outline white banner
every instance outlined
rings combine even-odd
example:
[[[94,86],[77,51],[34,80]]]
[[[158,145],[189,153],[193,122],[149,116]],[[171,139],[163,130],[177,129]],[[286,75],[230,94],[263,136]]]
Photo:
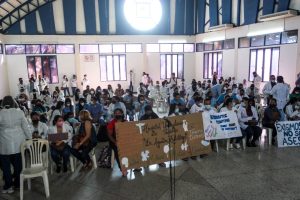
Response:
[[[230,112],[225,112],[210,114],[212,113],[204,112],[202,113],[203,117],[203,123],[205,136],[205,140],[211,140],[224,139],[237,137],[241,137],[242,135],[240,127],[238,121],[236,113],[232,111],[228,111]]]
[[[283,147],[300,146],[300,121],[283,121],[281,122],[277,122],[275,125],[277,131],[277,135],[278,147]]]

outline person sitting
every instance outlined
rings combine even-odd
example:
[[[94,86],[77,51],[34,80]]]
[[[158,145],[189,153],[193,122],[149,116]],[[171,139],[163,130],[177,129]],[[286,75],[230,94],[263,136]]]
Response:
[[[33,139],[38,138],[46,139],[48,131],[48,126],[44,123],[40,121],[40,114],[37,112],[32,112],[30,115],[31,119],[31,123],[29,123],[29,129],[31,134],[32,132],[32,137]]]
[[[67,97],[65,100],[64,108],[62,110],[62,114],[63,116],[70,112],[74,112],[74,109],[75,111],[73,104],[72,106],[72,102],[71,99]]]
[[[195,102],[193,106],[191,107],[190,112],[191,113],[203,112],[204,108],[203,101],[202,97],[196,97],[195,100]]]
[[[67,166],[69,161],[70,153],[70,148],[72,137],[73,130],[72,127],[65,123],[64,122],[63,117],[60,115],[56,115],[53,120],[53,126],[49,127],[48,132],[48,136],[51,134],[58,134],[67,133],[68,137],[66,140],[57,141],[50,144],[50,151],[52,159],[55,162],[56,166],[56,172],[60,174],[61,168],[61,157],[63,161],[63,172],[67,172]]]
[[[127,176],[127,171],[126,169],[122,170],[119,158],[118,149],[117,145],[115,127],[116,123],[120,123],[125,121],[125,117],[122,109],[118,108],[116,110],[115,108],[113,115],[113,119],[108,123],[107,127],[107,131],[109,140],[109,144],[110,148],[114,151],[114,153],[118,166],[120,169],[122,173],[122,176]]]
[[[254,84],[251,84],[249,88],[246,89],[246,93],[249,98],[257,98],[255,97],[259,96],[259,89],[254,86]]]
[[[247,146],[250,147],[257,147],[256,142],[260,136],[262,132],[262,130],[261,128],[257,126],[258,122],[258,115],[255,108],[249,104],[249,98],[245,97],[244,97],[238,111],[238,120],[241,128],[246,131],[247,137]],[[252,141],[251,139],[252,137]]]
[[[151,105],[146,105],[144,109],[145,109],[145,114],[139,119],[142,120],[157,119],[160,117],[154,112],[153,111]]]
[[[267,108],[266,108],[264,112],[264,116],[262,121],[262,125],[265,127],[273,129],[272,130],[272,144],[275,145],[275,139],[277,135],[277,133],[275,125],[276,121],[278,121],[280,118],[280,113],[277,107],[276,99],[272,98],[269,99],[269,104]]]
[[[113,96],[111,100],[111,102],[108,108],[108,113],[110,116],[113,115],[114,110],[117,108],[119,108],[123,110],[123,113],[126,113],[126,107],[124,103],[119,100],[121,99],[117,96]]]
[[[126,91],[126,93],[123,98],[124,103],[126,108],[126,115],[128,115],[130,121],[133,121],[134,119],[134,107],[133,103],[134,101],[134,97],[132,91],[131,92],[128,88]]]
[[[173,95],[174,98],[172,99],[170,103],[170,107],[176,105],[174,106],[178,108],[180,113],[184,113],[185,114],[186,112],[185,101],[181,98],[179,93],[177,92],[176,91]]]
[[[88,107],[88,111],[90,112],[93,123],[99,123],[99,121],[103,113],[103,107],[99,102],[98,104],[97,99],[96,97],[92,97],[92,101]]]
[[[140,94],[145,95],[147,91],[147,89],[142,82],[138,85],[140,86],[137,88],[137,94],[140,95]]]
[[[64,102],[62,101],[58,101],[54,109],[51,114],[49,122],[50,127],[53,123],[53,119],[54,121],[55,116],[60,115],[62,115],[63,105],[64,107]]]
[[[89,155],[89,153],[96,145],[96,141],[93,140],[93,135],[96,135],[96,130],[92,123],[92,118],[88,110],[83,110],[79,112],[80,123],[81,121],[80,126],[78,131],[78,135],[74,138],[73,139],[73,146],[70,150],[70,151],[76,158],[82,162],[84,168],[92,167],[91,163],[91,159]]]
[[[43,106],[43,102],[39,99],[37,100],[36,101],[32,110],[32,112],[36,112],[39,113],[40,117],[40,121],[44,123],[47,123],[48,119],[47,118],[47,109]]]
[[[137,119],[139,120],[141,117],[142,116],[144,115],[145,111],[144,109],[146,105],[150,105],[149,104],[145,99],[145,96],[141,94],[138,97],[136,102],[134,102],[135,113],[137,113]]]
[[[286,105],[284,111],[285,109],[285,113],[287,117],[287,120],[292,121],[299,120],[300,118],[300,102],[295,98],[291,98],[287,104]]]
[[[85,98],[80,98],[78,103],[76,105],[75,111],[75,115],[77,119],[79,118],[79,114],[81,110],[88,110],[89,106],[86,102]]]
[[[121,84],[119,84],[118,83],[117,88],[115,91],[115,95],[119,97],[120,98],[124,95],[124,91],[121,86]]]
[[[114,95],[114,92],[112,86],[109,84],[108,83],[107,90],[109,94],[109,96],[111,99]]]

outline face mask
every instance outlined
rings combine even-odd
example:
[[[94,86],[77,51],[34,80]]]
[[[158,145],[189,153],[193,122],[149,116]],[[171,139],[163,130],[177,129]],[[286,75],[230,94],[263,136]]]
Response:
[[[237,104],[234,102],[233,101],[232,106],[235,106]]]
[[[246,107],[246,105],[243,101],[241,104],[242,107]]]
[[[115,119],[118,120],[122,120],[124,118],[123,115],[115,115]]]
[[[84,106],[84,103],[80,103],[81,106]]]
[[[63,121],[59,121],[61,122],[57,122],[56,125],[60,127],[62,127],[64,123]]]
[[[271,80],[272,83],[275,83],[275,80]]]
[[[224,90],[227,90],[229,88],[225,87],[224,86]]]
[[[205,109],[208,110],[210,110],[211,109],[211,105],[205,105]]]
[[[179,108],[176,108],[174,112],[177,113],[179,113]]]
[[[227,94],[230,96],[232,96],[232,93]]]
[[[295,109],[298,110],[299,108],[298,104],[297,106],[296,104]]]
[[[111,101],[112,104],[115,104],[117,102],[115,101]]]
[[[32,120],[33,125],[34,124],[36,124],[40,121],[38,120],[34,119],[36,120]]]
[[[140,101],[141,104],[144,104],[145,101]]]
[[[69,106],[72,104],[68,103],[65,105],[69,107]]]

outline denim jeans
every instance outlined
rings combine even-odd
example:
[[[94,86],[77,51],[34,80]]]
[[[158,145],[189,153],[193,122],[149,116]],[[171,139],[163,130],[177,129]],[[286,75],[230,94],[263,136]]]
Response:
[[[76,87],[71,87],[72,91],[72,95],[75,96],[76,92],[77,87],[76,89]]]
[[[78,149],[70,148],[70,150],[71,154],[79,160],[84,164],[91,161],[91,159],[89,155],[89,153],[93,148],[94,147],[90,144],[86,146],[83,146],[83,145]]]
[[[50,149],[52,160],[57,164],[55,165],[60,165],[61,163],[61,158],[63,161],[63,166],[65,166],[66,167],[69,161],[70,153],[70,147],[68,145],[64,145],[66,146],[61,150],[59,150],[51,146]]]
[[[280,121],[285,121],[286,119],[286,117],[283,109],[279,109],[280,115]]]
[[[70,96],[70,94],[69,87],[65,87],[63,88],[64,92],[64,96],[67,97],[65,96]],[[65,94],[68,92],[68,95]]]
[[[5,190],[13,186],[18,187],[19,187],[20,183],[20,174],[22,170],[22,165],[21,154],[19,153],[15,154],[7,155],[0,155],[1,167],[3,171],[3,176],[5,184],[4,185],[3,189]],[[12,175],[11,170],[11,166],[12,164],[14,173]]]

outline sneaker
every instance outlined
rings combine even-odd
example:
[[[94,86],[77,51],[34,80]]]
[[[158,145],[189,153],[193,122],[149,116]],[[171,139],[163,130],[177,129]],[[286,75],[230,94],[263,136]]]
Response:
[[[142,168],[137,168],[132,171],[136,172],[141,172],[142,170]]]
[[[232,150],[233,149],[233,145],[232,142],[229,146],[229,149]]]
[[[239,143],[235,143],[234,146],[236,149],[240,149],[241,147]]]
[[[165,163],[161,163],[157,165],[159,165],[159,167],[166,167],[166,164]]]
[[[2,192],[2,194],[10,194],[14,192],[13,188],[11,187],[7,189],[3,189]]]

